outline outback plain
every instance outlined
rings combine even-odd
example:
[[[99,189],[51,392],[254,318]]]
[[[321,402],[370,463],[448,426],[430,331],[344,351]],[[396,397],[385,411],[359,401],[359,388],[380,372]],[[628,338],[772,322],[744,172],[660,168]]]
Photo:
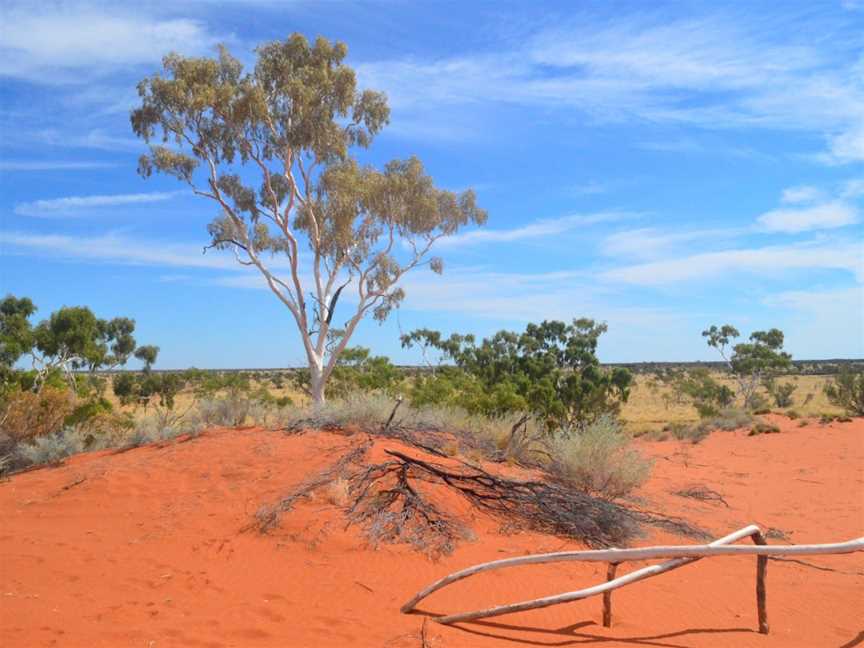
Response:
[[[680,648],[864,648],[864,6],[860,0],[708,3],[572,0],[420,3],[399,0],[127,2],[1,0],[0,39],[0,644],[4,648],[474,648],[590,646]]]

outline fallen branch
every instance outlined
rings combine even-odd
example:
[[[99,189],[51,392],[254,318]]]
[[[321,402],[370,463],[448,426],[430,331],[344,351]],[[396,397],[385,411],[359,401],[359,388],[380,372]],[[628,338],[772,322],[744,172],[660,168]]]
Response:
[[[721,494],[703,485],[695,485],[690,487],[673,492],[673,494],[680,497],[696,499],[702,501],[709,502],[713,501],[721,503],[728,508],[729,505]]]
[[[573,561],[602,562],[619,562],[660,558],[670,558],[674,560],[639,570],[599,585],[558,595],[470,612],[444,616],[434,620],[445,624],[467,621],[551,606],[600,594],[679,567],[708,556],[753,555],[760,557],[757,568],[757,600],[759,608],[760,632],[767,632],[767,621],[765,617],[765,570],[768,556],[845,554],[864,550],[864,537],[841,543],[785,546],[766,545],[758,527],[752,525],[707,545],[685,546],[659,546],[636,549],[615,549],[557,552],[499,560],[458,571],[434,583],[417,594],[400,609],[406,613],[412,611],[419,602],[434,592],[454,582],[485,571],[520,565]],[[754,536],[755,546],[724,546],[746,536]]]

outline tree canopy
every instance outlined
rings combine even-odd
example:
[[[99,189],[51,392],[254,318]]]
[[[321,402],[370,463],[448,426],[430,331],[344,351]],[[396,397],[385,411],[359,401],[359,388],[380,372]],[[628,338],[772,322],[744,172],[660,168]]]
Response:
[[[382,321],[406,296],[399,283],[405,273],[425,263],[438,274],[443,270],[442,260],[428,255],[435,241],[466,225],[485,223],[487,213],[478,207],[473,190],[456,193],[436,188],[420,161],[414,157],[388,162],[381,170],[362,164],[351,154],[369,146],[389,120],[389,109],[383,93],[358,89],[354,72],[345,62],[347,46],[319,37],[312,45],[300,34],[258,47],[255,67],[249,71],[222,46],[216,58],[191,58],[169,53],[163,60],[163,73],[148,77],[137,86],[142,103],[131,115],[133,131],[151,145],[149,154],[140,157],[139,172],[146,177],[157,171],[173,176],[189,185],[195,194],[213,201],[219,211],[209,227],[210,247],[232,251],[239,263],[255,268],[278,299],[289,309],[298,327],[310,368],[310,391],[316,402],[324,399],[324,385],[359,322],[368,314]],[[349,317],[334,323],[336,304],[346,287],[353,293]],[[278,256],[286,260],[279,275],[273,258]]]
[[[732,344],[733,340],[740,337],[740,332],[733,326],[728,324],[719,327],[714,325],[702,332],[709,346],[716,348],[726,362],[738,385],[738,390],[746,408],[755,405],[756,390],[761,382],[777,373],[788,369],[791,365],[791,355],[783,350],[784,338],[783,332],[775,328],[764,331],[754,331],[747,342]]]
[[[456,334],[444,339],[439,332],[426,329],[416,330],[401,337],[404,348],[417,345],[438,351],[474,382],[476,389],[472,390],[463,377],[444,374],[446,380],[459,383],[459,390],[465,395],[474,394],[475,398],[469,408],[493,415],[516,411],[529,412],[542,422],[547,429],[582,430],[604,414],[617,413],[621,404],[628,399],[632,375],[624,368],[603,369],[596,355],[599,337],[608,330],[605,324],[582,318],[569,324],[559,321],[545,321],[539,324],[529,324],[523,333],[501,331],[477,344],[473,336]],[[419,381],[419,390],[441,390],[441,384],[427,378]]]

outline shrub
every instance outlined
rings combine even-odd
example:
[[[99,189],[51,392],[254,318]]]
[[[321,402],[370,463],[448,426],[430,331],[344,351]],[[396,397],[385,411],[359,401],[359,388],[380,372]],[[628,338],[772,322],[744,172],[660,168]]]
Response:
[[[589,319],[578,319],[569,324],[558,321],[545,321],[540,324],[528,324],[523,334],[502,330],[478,344],[473,335],[453,334],[445,340],[439,331],[419,329],[401,337],[403,347],[420,346],[424,352],[431,350],[452,361],[457,369],[441,370],[446,380],[469,388],[473,402],[468,399],[458,404],[474,412],[495,416],[529,413],[550,432],[582,430],[604,414],[617,414],[629,395],[633,375],[625,368],[602,368],[596,355],[599,338],[608,328]],[[456,385],[438,384],[433,384],[448,393],[465,391],[451,389]],[[416,393],[411,396],[417,404],[421,403]]]
[[[707,418],[717,415],[720,409],[728,406],[733,402],[735,394],[730,388],[717,382],[709,373],[707,369],[700,368],[675,375],[673,384],[680,394],[689,398],[693,404],[701,418]]]
[[[792,420],[796,420],[800,418],[800,413],[795,410],[790,410],[786,412],[786,416]]]
[[[704,422],[694,425],[683,422],[674,422],[664,426],[663,431],[672,435],[672,437],[680,441],[689,441],[695,444],[707,437],[710,432],[710,428]]]
[[[244,424],[249,414],[252,404],[251,400],[247,397],[229,393],[224,396],[216,398],[203,398],[197,402],[197,415],[201,423],[206,427],[220,426],[225,427],[237,427]]]
[[[756,423],[752,426],[748,436],[754,436],[762,434],[776,433],[780,433],[780,428],[776,425],[760,421]]]
[[[47,435],[33,437],[25,442],[19,443],[15,451],[20,464],[26,466],[56,463],[69,456],[84,451],[84,442],[79,433],[72,428],[67,428]]]
[[[774,400],[777,407],[790,407],[793,403],[792,394],[796,391],[797,386],[789,382],[780,384],[776,383],[772,380],[766,382],[766,388]]]
[[[848,370],[844,370],[827,383],[824,389],[828,400],[833,404],[843,409],[848,414],[852,416],[864,416],[864,372],[854,373]]]
[[[719,412],[718,415],[711,419],[708,423],[712,430],[716,430],[731,431],[745,427],[752,422],[752,415],[745,411],[733,408],[727,408]]]
[[[17,388],[5,397],[5,410],[2,420],[2,430],[16,442],[28,439],[54,434],[62,429],[66,418],[74,412],[74,395],[69,389],[46,386],[38,394],[31,391],[23,391]]]
[[[611,499],[623,497],[645,481],[650,473],[651,463],[635,450],[629,447],[631,441],[613,417],[607,415],[602,417],[584,429],[581,433],[568,436],[556,435],[547,442],[552,459],[549,466],[550,472],[588,494]]]

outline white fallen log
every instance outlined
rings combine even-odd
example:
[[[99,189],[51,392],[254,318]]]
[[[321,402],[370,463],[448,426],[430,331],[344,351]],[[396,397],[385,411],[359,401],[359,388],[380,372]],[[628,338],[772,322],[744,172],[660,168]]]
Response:
[[[498,560],[464,569],[449,575],[432,584],[417,594],[400,609],[404,612],[410,612],[422,600],[434,592],[450,584],[479,573],[514,566],[568,561],[611,562],[617,563],[658,558],[673,558],[668,562],[644,568],[596,586],[562,594],[470,612],[438,617],[436,621],[447,624],[551,606],[600,594],[679,567],[704,557],[730,555],[780,556],[787,555],[818,555],[851,553],[864,550],[864,537],[841,543],[805,545],[782,545],[726,546],[726,544],[748,536],[761,535],[758,526],[751,525],[707,545],[659,546],[634,549],[613,549],[558,552]],[[763,624],[764,602],[764,587],[763,583],[763,602],[760,606],[760,629]]]

